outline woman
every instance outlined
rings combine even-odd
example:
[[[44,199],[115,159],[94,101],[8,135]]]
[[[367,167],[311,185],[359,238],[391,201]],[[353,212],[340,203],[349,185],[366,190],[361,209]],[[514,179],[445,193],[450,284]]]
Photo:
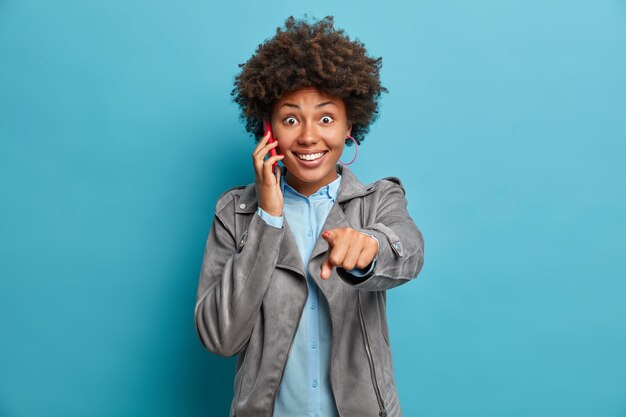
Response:
[[[224,357],[238,355],[230,416],[401,416],[401,411],[394,379],[385,310],[386,290],[405,283],[417,276],[423,266],[423,238],[406,209],[405,191],[399,179],[390,176],[365,186],[339,159],[346,143],[359,145],[377,115],[379,95],[386,90],[379,80],[380,59],[368,58],[364,46],[333,27],[333,18],[329,16],[312,23],[290,17],[276,35],[260,46],[235,79],[234,100],[240,105],[247,130],[260,139],[252,154],[256,183],[227,190],[217,201],[214,220],[208,237],[198,287],[195,319],[198,336],[207,349]],[[270,143],[269,134],[263,135],[263,120],[269,121],[276,142]],[[284,165],[273,172],[273,165],[279,160]]]

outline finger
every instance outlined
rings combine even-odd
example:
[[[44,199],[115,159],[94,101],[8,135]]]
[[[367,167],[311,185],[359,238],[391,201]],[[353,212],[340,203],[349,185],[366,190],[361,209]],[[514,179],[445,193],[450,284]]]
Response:
[[[357,267],[362,268],[368,266],[378,253],[379,249],[379,245],[378,240],[371,236],[365,235],[365,242],[364,248],[357,262]]]
[[[343,261],[342,268],[349,270],[354,269],[358,261],[363,250],[363,246],[355,242],[355,243],[350,246]]]
[[[326,230],[322,233],[322,237],[327,241],[330,247],[334,246],[337,233],[333,230],[335,229],[329,229],[331,230]]]
[[[257,152],[258,150],[259,149],[264,146],[267,141],[268,141],[270,136],[270,131],[266,132],[264,136],[260,139],[255,148],[253,151],[253,154]]]
[[[277,155],[267,159],[263,162],[264,178],[267,177],[267,178],[272,180],[273,181],[276,179],[274,174],[272,171],[272,167],[275,161],[278,161],[284,158],[284,155]]]
[[[264,160],[266,156],[274,156],[270,154],[273,150],[277,150],[276,145],[274,145],[278,142],[275,142],[271,144],[261,148],[256,152],[252,154],[252,158],[255,159],[262,161]]]
[[[259,142],[259,146],[262,146],[262,144],[268,141],[271,136],[271,132],[269,131],[266,131],[262,137]]]
[[[344,240],[339,240],[341,241],[336,242],[330,251],[329,258],[330,264],[334,266],[339,266],[343,265],[345,258],[349,248],[349,243]]]
[[[379,240],[374,237],[368,234],[363,234],[367,237],[367,241],[373,243],[373,245],[365,245],[368,246],[372,246],[375,250],[377,252],[379,248]]]
[[[272,156],[263,161],[264,165],[270,165],[272,164],[276,161],[280,160],[284,158],[284,155],[282,154],[278,154],[274,156]]]
[[[276,183],[279,184],[280,184],[282,172],[279,166],[277,166],[276,173]]]
[[[267,155],[267,151],[263,151],[264,148],[262,148],[262,151],[257,153],[258,154],[253,154],[253,158],[255,170],[257,176],[261,175],[261,171],[263,170],[263,164],[269,159],[265,159],[263,158]],[[281,154],[279,159],[274,159],[272,163],[277,160],[279,160],[285,156]],[[278,153],[277,155],[270,157],[271,158],[275,158],[279,157]],[[270,147],[275,144],[271,144]]]
[[[251,156],[252,158],[256,174],[258,175],[261,169],[263,160],[267,152],[261,154],[261,151],[269,137],[269,131],[259,142],[253,151]]]
[[[263,162],[264,164],[263,158],[259,158],[253,154],[252,157],[255,174],[258,179],[261,179],[263,167]]]
[[[358,268],[363,269],[368,266],[369,266],[376,256],[377,252],[377,250],[370,247],[366,247],[361,253],[357,262],[356,265]]]
[[[332,265],[330,264],[328,256],[326,256],[321,266],[321,278],[325,280],[329,278],[332,272]]]
[[[259,157],[259,156],[263,157],[269,153],[270,151],[278,146],[278,141],[274,141],[274,142],[266,144],[262,146],[257,149],[256,148],[253,154],[255,157]]]

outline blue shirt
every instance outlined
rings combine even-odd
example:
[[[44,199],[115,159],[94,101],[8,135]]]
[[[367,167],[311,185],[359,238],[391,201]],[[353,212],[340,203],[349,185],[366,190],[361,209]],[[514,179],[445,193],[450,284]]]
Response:
[[[308,295],[288,359],[285,367],[282,381],[275,400],[274,417],[339,417],[332,392],[328,373],[332,331],[328,303],[306,268],[317,239],[321,232],[327,216],[336,200],[341,178],[338,173],[338,178],[323,187],[308,197],[304,196],[287,184],[281,175],[281,187],[284,202],[283,216],[272,216],[259,207],[258,212],[262,219],[272,226],[282,228],[284,215],[289,223],[305,267]],[[355,269],[347,271],[356,276],[364,276],[374,267],[375,259],[367,270]]]

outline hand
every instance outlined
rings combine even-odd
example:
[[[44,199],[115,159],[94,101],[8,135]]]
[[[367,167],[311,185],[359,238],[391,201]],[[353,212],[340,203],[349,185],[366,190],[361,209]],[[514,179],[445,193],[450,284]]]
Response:
[[[272,171],[272,166],[274,162],[282,159],[285,156],[281,154],[263,159],[268,155],[269,151],[278,145],[277,141],[267,145],[270,136],[268,132],[259,142],[252,154],[253,163],[256,177],[256,188],[259,206],[270,215],[277,216],[281,216],[283,209],[283,196],[280,187],[280,181],[281,173],[280,169],[276,168],[276,176]]]
[[[323,232],[322,236],[328,243],[330,247],[321,267],[321,278],[325,280],[331,276],[332,268],[338,266],[346,270],[350,270],[356,267],[362,269],[368,266],[373,260],[378,252],[378,241],[371,236],[362,233],[352,228],[335,228]]]

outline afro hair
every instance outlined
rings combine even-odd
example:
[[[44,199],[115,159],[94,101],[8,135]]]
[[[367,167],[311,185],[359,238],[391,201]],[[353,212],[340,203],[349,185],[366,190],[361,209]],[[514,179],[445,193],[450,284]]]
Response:
[[[343,29],[334,29],[334,16],[327,16],[321,20],[308,23],[306,13],[303,19],[298,20],[291,16],[285,20],[285,29],[277,28],[275,36],[263,42],[247,62],[238,65],[242,70],[236,77],[231,95],[240,108],[241,112],[240,116],[246,125],[246,130],[258,140],[263,136],[263,119],[270,119],[273,104],[286,93],[304,87],[313,87],[328,94],[341,98],[345,103],[348,122],[353,124],[351,134],[360,145],[370,126],[378,118],[379,101],[381,94],[389,91],[380,84],[380,69],[382,65],[382,57],[376,58],[368,56],[365,47],[358,39],[352,40],[345,34]]]

